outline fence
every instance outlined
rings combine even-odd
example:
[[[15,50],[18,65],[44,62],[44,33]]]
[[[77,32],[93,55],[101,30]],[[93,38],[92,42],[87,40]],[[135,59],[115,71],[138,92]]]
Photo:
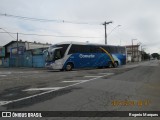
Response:
[[[0,61],[1,62],[0,67],[9,67],[9,60],[11,59],[7,58],[1,58]]]
[[[30,67],[41,68],[45,66],[45,58],[43,54],[37,55],[39,54],[34,55],[33,56],[32,51],[27,51],[22,55],[18,55],[13,57],[12,55],[10,58],[2,58],[2,65],[0,65],[0,66],[7,67]]]

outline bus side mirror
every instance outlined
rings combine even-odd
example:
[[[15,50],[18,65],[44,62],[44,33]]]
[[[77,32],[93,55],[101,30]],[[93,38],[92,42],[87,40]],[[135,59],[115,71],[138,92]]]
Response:
[[[47,50],[45,50],[44,49],[43,54],[47,52]]]

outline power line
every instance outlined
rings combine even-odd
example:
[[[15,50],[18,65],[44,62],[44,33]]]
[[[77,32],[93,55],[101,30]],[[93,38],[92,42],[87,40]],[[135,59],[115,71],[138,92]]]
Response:
[[[46,37],[44,36],[48,37],[46,36],[55,37],[67,37],[80,38],[103,38],[101,37],[90,37],[76,36],[65,36],[51,35],[40,34],[30,33],[31,34],[25,33],[19,33],[18,34],[22,35],[35,36],[41,36]],[[17,33],[11,32],[0,32],[1,33],[6,33],[13,34],[17,34]]]
[[[47,19],[35,18],[23,16],[20,16],[8,14],[5,13],[5,14],[0,13],[0,16],[11,17],[11,18],[15,18],[23,20],[37,21],[40,22],[50,22],[63,23],[77,24],[81,24],[92,25],[100,25],[102,24],[94,23],[80,22],[70,21],[58,19]]]
[[[3,33],[6,33],[11,37],[16,40],[11,34],[11,33],[2,28],[0,28],[1,29],[6,32]]]

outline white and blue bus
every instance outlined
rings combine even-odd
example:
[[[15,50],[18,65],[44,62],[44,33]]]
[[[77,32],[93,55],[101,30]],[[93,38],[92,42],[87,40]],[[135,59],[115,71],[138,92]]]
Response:
[[[69,71],[73,69],[84,68],[93,68],[112,67],[117,67],[117,66],[126,64],[126,51],[125,47],[121,46],[102,45],[98,44],[83,43],[75,42],[64,42],[62,43],[56,44],[49,47],[48,50],[44,51],[44,52],[46,56],[46,62],[45,66],[48,68],[59,70],[64,70]]]

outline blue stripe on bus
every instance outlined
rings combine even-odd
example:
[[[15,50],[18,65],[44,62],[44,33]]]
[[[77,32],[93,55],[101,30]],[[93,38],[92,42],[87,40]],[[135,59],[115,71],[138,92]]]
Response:
[[[91,67],[97,67],[108,66],[108,62],[111,61],[109,57],[106,53],[74,53],[76,54],[72,54],[66,61],[63,68],[65,68],[66,64],[70,62],[74,64],[74,68],[78,68]],[[119,65],[121,65],[125,64],[126,58],[126,56],[121,54],[114,54],[112,55],[116,62],[117,60],[119,63]]]

